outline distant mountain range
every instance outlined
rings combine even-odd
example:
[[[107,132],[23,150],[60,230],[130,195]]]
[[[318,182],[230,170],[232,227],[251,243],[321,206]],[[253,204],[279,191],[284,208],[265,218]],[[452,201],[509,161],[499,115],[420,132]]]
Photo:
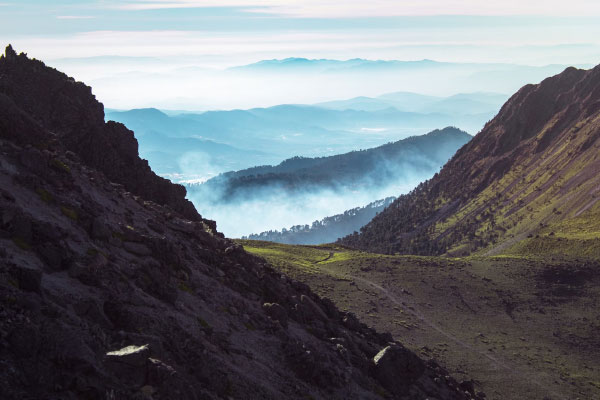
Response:
[[[311,59],[295,57],[290,58],[265,60],[250,64],[228,68],[232,71],[292,71],[296,73],[300,70],[318,72],[344,72],[375,71],[398,70],[451,69],[491,70],[500,71],[522,71],[561,70],[567,67],[566,65],[553,64],[542,66],[534,66],[500,63],[463,63],[443,62],[425,59],[412,61],[394,60],[374,60],[358,58],[346,60],[324,59]],[[582,65],[579,67],[588,67],[588,65]]]
[[[53,60],[53,66],[65,69],[77,76],[93,80],[95,94],[106,101],[109,106],[116,109],[126,109],[155,107],[160,109],[197,110],[219,109],[223,110],[246,109],[284,104],[311,104],[360,96],[377,97],[383,93],[396,91],[425,93],[437,96],[446,96],[457,93],[494,92],[509,95],[527,83],[536,83],[565,69],[569,65],[526,65],[491,63],[459,63],[424,60],[411,61],[354,59],[346,60],[291,58],[280,60],[264,60],[251,64],[225,68],[207,68],[206,60],[196,60],[185,57],[156,58],[103,56]],[[452,124],[472,132],[469,127],[451,122],[436,127]]]
[[[200,113],[167,113],[154,109],[140,109],[125,111],[107,110],[106,119],[124,123],[135,131],[140,144],[140,153],[160,174],[176,180],[204,180],[223,172],[242,169],[257,165],[273,164],[293,156],[316,157],[373,147],[408,136],[427,132],[441,126],[458,126],[474,134],[497,112],[504,99],[504,95],[483,93],[461,94],[444,98],[401,92],[370,98],[365,97],[313,105],[284,105],[246,110],[212,111]]]
[[[296,73],[298,69],[322,71],[349,71],[361,69],[379,69],[416,68],[420,69],[425,68],[453,65],[452,63],[437,62],[430,60],[410,61],[388,60],[371,60],[358,58],[346,60],[322,59],[312,59],[293,57],[282,59],[263,60],[255,63],[229,68],[229,70],[251,70],[255,71],[276,69],[279,70],[294,70]]]
[[[341,242],[347,245],[384,253],[465,255],[472,254],[548,254],[598,257],[600,230],[600,162],[598,155],[600,143],[600,66],[589,71],[571,68],[536,85],[527,85],[510,98],[497,116],[471,141],[458,151],[439,173],[407,195],[400,196],[391,206],[377,216],[357,234],[346,237]]]
[[[349,109],[367,111],[378,111],[393,108],[407,112],[436,114],[459,115],[489,114],[490,110],[499,110],[502,104],[508,99],[507,95],[496,93],[479,93],[459,94],[443,98],[443,97],[430,96],[413,93],[403,92],[396,92],[382,95],[374,98],[362,96],[346,100],[325,102],[316,105],[321,107],[338,110],[345,110]]]
[[[343,213],[315,221],[310,225],[297,225],[293,226],[288,229],[264,231],[258,234],[252,234],[242,239],[269,241],[287,244],[293,244],[314,245],[334,242],[338,239],[359,230],[362,226],[366,225],[369,221],[393,202],[396,197],[389,197],[387,198],[373,202],[363,207],[358,207],[348,210]]]

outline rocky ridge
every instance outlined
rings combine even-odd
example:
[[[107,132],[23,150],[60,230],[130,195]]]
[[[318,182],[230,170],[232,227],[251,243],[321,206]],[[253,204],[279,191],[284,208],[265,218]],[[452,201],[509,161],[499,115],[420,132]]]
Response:
[[[435,361],[422,361],[387,334],[380,334],[361,323],[350,313],[341,312],[327,299],[319,298],[305,285],[275,272],[264,260],[254,257],[216,231],[216,224],[202,219],[185,199],[184,189],[154,175],[145,162],[138,158],[134,134],[120,124],[104,123],[102,105],[94,100],[91,89],[23,54],[17,55],[9,46],[0,61],[0,356],[0,397],[4,399],[303,399],[394,398],[405,399],[475,399],[472,385],[456,383]]]

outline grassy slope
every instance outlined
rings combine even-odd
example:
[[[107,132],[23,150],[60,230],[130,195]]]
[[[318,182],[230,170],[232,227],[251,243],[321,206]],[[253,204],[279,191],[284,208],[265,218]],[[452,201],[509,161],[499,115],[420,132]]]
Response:
[[[291,276],[308,284],[321,295],[331,298],[341,308],[355,312],[365,323],[390,333],[424,356],[436,357],[455,374],[474,377],[478,386],[492,399],[584,399],[600,398],[600,356],[597,351],[600,346],[600,316],[597,309],[600,304],[600,270],[595,262],[572,259],[542,259],[529,256],[506,255],[493,257],[447,258],[381,255],[348,250],[338,246],[291,246],[265,242],[241,241],[247,251],[264,257],[277,268]],[[562,224],[561,235],[587,240],[588,236],[574,227]]]
[[[560,252],[570,255],[579,255],[582,250],[591,255],[598,255],[597,241],[600,237],[600,173],[600,161],[597,147],[593,146],[574,158],[570,150],[579,148],[600,126],[600,116],[591,121],[585,121],[571,130],[578,133],[570,135],[566,143],[560,142],[549,148],[540,156],[516,165],[497,183],[487,188],[449,220],[444,224],[438,222],[436,231],[440,233],[449,228],[453,222],[468,215],[476,220],[479,225],[476,235],[490,244],[478,253],[491,255],[503,253],[505,249],[511,247],[513,242],[520,242],[511,252],[526,251],[526,254],[543,254],[557,243],[557,238],[561,238]],[[470,245],[466,238],[453,246],[449,253],[460,253],[460,249]],[[484,210],[492,210],[494,225],[483,217]],[[544,240],[528,240],[524,243],[513,238],[522,239],[530,235],[534,237],[538,235]],[[548,235],[555,232],[554,239]],[[494,234],[498,235],[498,239],[494,240]],[[543,130],[538,136],[543,136]],[[534,241],[535,245],[528,244]]]
[[[590,254],[598,254],[596,239],[600,238],[598,223],[600,215],[600,177],[600,161],[597,147],[593,146],[575,157],[570,149],[578,149],[600,127],[600,116],[574,127],[567,141],[557,143],[541,154],[515,164],[500,180],[489,186],[448,218],[437,222],[431,237],[435,239],[447,234],[463,223],[477,227],[474,238],[466,236],[454,243],[448,251],[448,255],[465,255],[475,251],[479,254],[492,255],[504,253],[507,248],[512,248],[511,253],[543,254],[557,242],[556,237],[565,242],[553,251],[576,255],[583,251]],[[531,140],[533,144],[543,136],[544,130]],[[534,238],[538,235],[544,239],[521,241],[529,236]],[[481,248],[477,243],[478,239],[485,244]],[[555,232],[555,239],[549,236],[550,232]],[[517,247],[512,245],[520,241]],[[439,205],[444,204],[440,198]],[[580,232],[574,236],[575,231]]]
[[[357,248],[386,253],[464,256],[473,254],[490,255],[526,251],[542,255],[561,239],[560,248],[569,255],[596,254],[598,230],[589,220],[600,218],[600,125],[600,67],[592,71],[567,71],[538,85],[524,88],[511,99],[496,118],[468,144],[462,148],[438,175],[410,195],[400,199],[366,226],[360,237],[347,237],[344,243]],[[571,236],[575,229],[580,231],[580,236]],[[527,238],[536,240],[521,241]]]

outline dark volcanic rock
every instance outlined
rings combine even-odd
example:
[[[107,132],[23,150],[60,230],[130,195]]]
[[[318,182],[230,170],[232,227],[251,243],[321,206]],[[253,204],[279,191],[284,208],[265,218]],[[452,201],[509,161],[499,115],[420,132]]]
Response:
[[[379,399],[385,395],[375,377],[402,382],[411,387],[404,399],[436,398],[440,400],[466,399],[464,391],[433,383],[435,378],[447,374],[430,367],[416,382],[413,378],[417,357],[405,350],[386,364],[392,366],[378,371],[370,359],[388,344],[389,336],[381,335],[312,293],[307,286],[288,279],[217,232],[213,221],[203,221],[184,198],[184,189],[154,175],[143,160],[137,158],[137,145],[131,131],[115,123],[104,124],[102,108],[86,86],[9,48],[0,61],[0,290],[0,399],[184,399]],[[42,170],[40,162],[48,162],[49,167]]]
[[[69,150],[79,156],[84,163],[104,173],[110,180],[123,184],[127,190],[163,205],[168,205],[189,219],[194,220],[200,219],[193,205],[185,199],[186,191],[183,186],[173,185],[169,181],[154,174],[146,161],[138,158],[138,144],[133,133],[122,124],[111,121],[105,123],[103,105],[97,101],[92,93],[91,88],[54,69],[46,67],[41,61],[28,59],[25,54],[16,55],[11,49],[7,48],[7,54],[0,63],[0,93],[5,100],[0,99],[0,103],[13,102],[2,110],[17,116],[0,124],[12,124],[11,131],[19,132],[14,127],[23,127],[27,115],[46,129],[57,134],[61,142]],[[28,127],[20,134],[43,136],[38,129]],[[30,139],[30,143],[39,143]],[[25,112],[20,113],[17,108]]]
[[[283,327],[287,327],[288,323],[288,318],[287,311],[280,305],[276,303],[263,303],[263,308],[268,316],[274,320],[280,322]]]
[[[411,385],[422,375],[425,370],[425,366],[422,360],[417,357],[416,355],[400,345],[392,345],[385,348],[378,353],[373,360],[375,367],[375,376],[382,386],[392,393],[399,395],[403,395],[407,393]]]

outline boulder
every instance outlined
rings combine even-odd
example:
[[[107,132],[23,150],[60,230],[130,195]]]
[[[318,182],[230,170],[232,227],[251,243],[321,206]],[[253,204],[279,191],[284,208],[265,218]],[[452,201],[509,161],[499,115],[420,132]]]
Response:
[[[424,372],[425,366],[422,360],[409,350],[398,344],[394,344],[383,349],[373,358],[375,377],[382,386],[391,393],[395,395],[403,395],[407,393],[410,387]]]
[[[353,313],[348,312],[343,318],[342,321],[345,327],[352,330],[357,331],[361,331],[362,329],[362,325],[360,322]]]
[[[137,346],[131,345],[119,350],[108,352],[105,357],[107,367],[119,380],[129,386],[142,386],[146,379],[148,358],[150,354],[150,350],[148,345]]]
[[[119,350],[111,351],[106,353],[106,357],[107,361],[112,362],[120,363],[135,367],[141,367],[145,366],[147,360],[150,354],[150,350],[148,344],[140,346],[131,345],[126,347]]]

